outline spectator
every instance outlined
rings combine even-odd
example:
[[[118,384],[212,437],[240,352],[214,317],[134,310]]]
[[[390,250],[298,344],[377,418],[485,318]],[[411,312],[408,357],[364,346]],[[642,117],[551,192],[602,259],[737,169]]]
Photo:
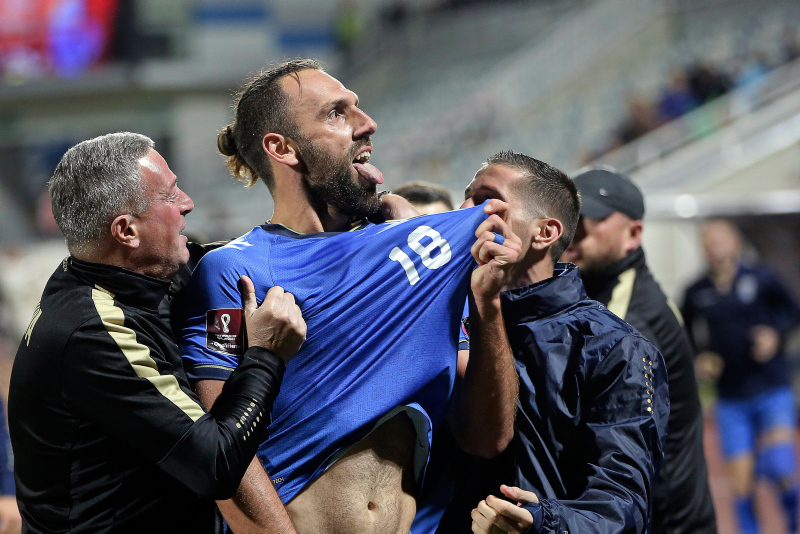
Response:
[[[669,83],[663,90],[660,98],[658,107],[661,118],[665,121],[671,121],[684,115],[693,109],[698,105],[690,89],[689,83],[686,72],[683,68],[675,68],[671,74]]]
[[[627,100],[628,119],[621,125],[616,136],[617,141],[616,145],[624,145],[653,130],[660,125],[660,120],[656,109],[649,102],[642,98],[637,96],[629,96]]]
[[[756,473],[778,485],[790,532],[797,533],[798,497],[797,463],[795,451],[796,401],[790,385],[790,372],[782,349],[787,332],[800,321],[800,309],[774,274],[764,267],[746,265],[741,262],[742,239],[736,228],[729,221],[713,220],[703,225],[702,238],[708,266],[708,272],[686,290],[683,311],[687,326],[701,352],[697,361],[704,369],[715,369],[714,365],[703,365],[711,358],[721,358],[722,368],[718,383],[717,422],[724,456],[728,464],[740,527],[744,534],[757,533],[753,504]]]
[[[689,85],[692,96],[698,105],[702,105],[722,95],[728,91],[731,85],[730,79],[713,65],[706,62],[700,62],[689,68]]]

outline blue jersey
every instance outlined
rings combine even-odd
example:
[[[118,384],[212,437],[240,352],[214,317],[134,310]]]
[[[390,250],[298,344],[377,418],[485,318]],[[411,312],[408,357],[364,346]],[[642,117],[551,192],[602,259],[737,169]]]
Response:
[[[224,379],[236,367],[243,343],[236,311],[241,306],[237,282],[241,275],[249,275],[262,299],[270,287],[279,286],[294,295],[308,326],[308,337],[301,350],[289,363],[273,411],[268,440],[261,445],[258,455],[284,502],[288,502],[388,414],[399,407],[410,406],[436,428],[444,418],[455,377],[459,325],[474,263],[470,254],[476,228],[487,216],[481,207],[358,228],[350,232],[300,235],[278,225],[263,225],[223,247],[208,253],[199,263],[184,294],[181,348],[189,377],[196,379]],[[424,470],[430,438],[430,425],[417,445],[425,447],[421,463]]]

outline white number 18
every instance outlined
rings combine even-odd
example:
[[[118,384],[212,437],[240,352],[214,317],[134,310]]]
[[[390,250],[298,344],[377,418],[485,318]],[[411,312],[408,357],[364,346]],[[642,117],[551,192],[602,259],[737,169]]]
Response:
[[[410,248],[419,255],[423,265],[429,269],[437,269],[451,260],[451,250],[448,241],[442,237],[439,232],[428,226],[422,225],[415,229],[408,237],[407,241]],[[398,262],[403,268],[410,284],[414,286],[421,278],[411,258],[398,247],[394,247],[389,254],[390,260]],[[430,238],[431,242],[426,246],[421,245],[421,240],[426,237]],[[435,257],[430,256],[438,248],[440,253]]]

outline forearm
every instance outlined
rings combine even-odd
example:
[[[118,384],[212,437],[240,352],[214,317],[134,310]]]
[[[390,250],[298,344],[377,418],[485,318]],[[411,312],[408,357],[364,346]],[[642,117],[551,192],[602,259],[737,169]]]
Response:
[[[287,513],[271,482],[269,477],[257,458],[252,461],[238,489],[232,499],[216,502],[219,508],[232,531],[237,533],[260,532],[271,534],[295,534],[295,530]]]
[[[281,360],[264,349],[255,347],[248,350],[242,358],[239,366],[225,383],[209,412],[212,417],[198,420],[179,444],[159,463],[162,468],[195,490],[200,496],[218,499],[228,498],[233,495],[265,435],[273,402],[278,393],[285,366]]]
[[[461,447],[468,453],[489,458],[495,456],[504,450],[513,437],[518,384],[518,379],[502,316],[499,298],[478,302],[470,298],[470,346],[469,359],[463,378],[463,389],[459,402],[456,434]]]

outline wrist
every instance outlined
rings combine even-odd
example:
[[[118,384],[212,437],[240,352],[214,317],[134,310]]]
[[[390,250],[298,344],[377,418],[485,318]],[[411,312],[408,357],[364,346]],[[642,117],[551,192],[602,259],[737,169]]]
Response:
[[[476,310],[480,313],[480,315],[484,318],[494,315],[500,315],[502,311],[500,295],[499,294],[481,296],[480,294],[473,294],[474,301]]]

